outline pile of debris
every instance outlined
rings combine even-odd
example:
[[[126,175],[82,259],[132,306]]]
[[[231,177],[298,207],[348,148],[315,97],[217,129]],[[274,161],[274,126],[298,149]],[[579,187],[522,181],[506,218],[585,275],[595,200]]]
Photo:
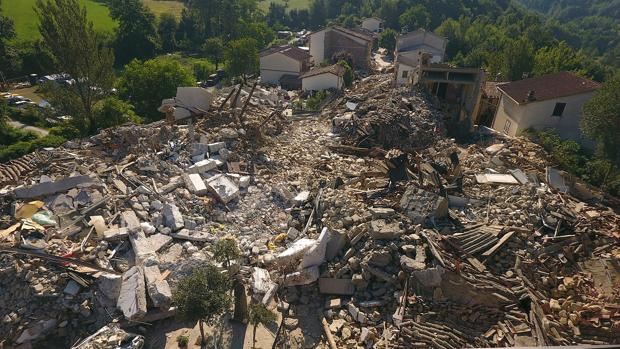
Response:
[[[471,145],[458,144],[444,135],[441,115],[419,93],[392,88],[388,75],[372,75],[359,82],[343,96],[327,104],[320,118],[283,116],[286,100],[279,94],[275,106],[260,95],[271,91],[231,89],[212,99],[208,112],[194,109],[180,126],[162,122],[139,126],[123,126],[83,140],[30,155],[30,165],[20,160],[1,167],[0,276],[0,301],[3,321],[0,334],[9,345],[47,340],[67,346],[82,338],[81,348],[106,347],[99,339],[111,335],[110,348],[123,341],[139,348],[141,337],[121,333],[116,323],[125,328],[174,316],[175,310],[170,298],[177,281],[195,268],[213,260],[212,245],[233,235],[243,254],[235,264],[254,299],[283,313],[275,342],[294,348],[328,346],[332,348],[353,347],[441,348],[620,343],[620,267],[620,216],[609,206],[614,200],[555,169],[541,148],[525,139],[510,138],[481,127]],[[148,342],[148,330],[136,329]]]

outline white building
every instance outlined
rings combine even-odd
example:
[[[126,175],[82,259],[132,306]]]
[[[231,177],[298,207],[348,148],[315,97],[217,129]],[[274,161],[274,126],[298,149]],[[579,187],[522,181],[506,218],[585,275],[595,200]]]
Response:
[[[368,18],[365,18],[362,22],[361,26],[362,28],[372,32],[379,33],[383,31],[384,27],[384,21],[381,19],[377,17],[372,17]]]
[[[306,73],[301,76],[302,84],[302,89],[305,91],[317,91],[331,89],[342,89],[344,85],[344,77],[345,69],[341,66],[336,64],[326,67],[314,69]]]
[[[510,136],[518,136],[520,132],[529,128],[540,130],[551,128],[556,130],[561,138],[579,141],[589,147],[592,143],[582,138],[579,125],[584,103],[594,96],[596,90],[600,88],[600,84],[569,72],[562,72],[546,75],[512,82],[498,86],[501,95],[500,100],[492,125],[493,129],[504,133]]]
[[[421,54],[427,52],[430,56],[430,63],[439,63],[444,61],[447,39],[422,29],[419,29],[415,31],[396,37],[395,60],[395,80],[398,85],[407,83],[414,69],[419,65]]]
[[[282,46],[275,46],[264,50],[260,52],[260,65],[261,83],[279,85],[284,88],[295,89],[299,88],[301,84],[298,77],[309,69],[311,57],[309,53],[296,47],[286,45]]]

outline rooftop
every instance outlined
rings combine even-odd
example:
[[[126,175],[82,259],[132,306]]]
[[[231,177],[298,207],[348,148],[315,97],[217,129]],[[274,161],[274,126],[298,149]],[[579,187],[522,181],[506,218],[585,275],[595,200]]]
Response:
[[[263,50],[260,53],[260,57],[264,57],[272,54],[279,53],[296,60],[300,61],[304,61],[310,59],[311,55],[305,51],[297,47],[289,45],[284,45],[280,46],[273,46]]]
[[[598,89],[601,85],[600,83],[593,81],[570,72],[558,72],[560,73],[551,74],[507,83],[498,87],[498,89],[520,104],[525,104],[536,101],[542,101],[567,96],[589,92]],[[534,92],[534,100],[528,102],[527,97],[530,90]]]
[[[345,72],[345,69],[341,65],[335,64],[330,66],[319,68],[317,68],[313,69],[306,73],[302,75],[301,74],[301,79],[317,75],[329,73],[339,76],[343,76]]]

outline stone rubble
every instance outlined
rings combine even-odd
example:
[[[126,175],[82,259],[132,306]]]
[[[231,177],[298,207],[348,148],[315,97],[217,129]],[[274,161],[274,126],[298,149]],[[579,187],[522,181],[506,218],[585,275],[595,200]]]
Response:
[[[35,343],[43,348],[48,342],[74,344],[78,338],[88,338],[76,348],[111,348],[126,337],[139,349],[145,339],[120,330],[132,320],[149,322],[175,315],[171,296],[179,279],[214,259],[212,247],[219,240],[233,235],[243,254],[235,264],[254,299],[284,313],[279,340],[294,348],[329,347],[321,322],[324,318],[338,348],[448,348],[620,343],[619,273],[614,268],[620,261],[617,200],[572,179],[566,179],[567,193],[556,190],[546,178],[554,164],[542,148],[523,138],[510,138],[480,127],[467,146],[447,137],[442,114],[419,92],[393,88],[388,75],[371,75],[357,82],[340,97],[327,104],[320,115],[311,117],[285,116],[267,89],[252,98],[243,116],[238,107],[218,109],[226,94],[213,99],[212,110],[189,125],[171,125],[164,122],[106,130],[95,136],[26,156],[38,166],[25,166],[16,161],[0,168],[0,308],[2,344]],[[513,178],[498,184],[499,174]],[[137,329],[148,340],[148,329]],[[352,112],[346,103],[358,104]]]

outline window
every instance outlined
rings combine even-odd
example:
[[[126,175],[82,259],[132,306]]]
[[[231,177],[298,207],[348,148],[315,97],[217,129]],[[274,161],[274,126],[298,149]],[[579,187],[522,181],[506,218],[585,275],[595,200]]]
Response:
[[[404,70],[402,73],[402,78],[407,78],[409,70],[408,72],[408,70]]]
[[[511,126],[511,122],[510,120],[506,120],[506,121],[503,131],[506,134],[508,134],[509,131]]]
[[[552,116],[556,116],[561,117],[565,109],[566,105],[566,103],[556,103],[554,108]]]

